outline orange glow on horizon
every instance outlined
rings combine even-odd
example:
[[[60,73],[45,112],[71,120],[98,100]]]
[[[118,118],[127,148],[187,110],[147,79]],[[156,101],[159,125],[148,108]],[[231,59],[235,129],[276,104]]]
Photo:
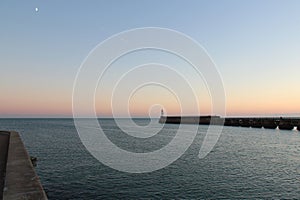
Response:
[[[254,91],[245,92],[239,91],[229,91],[226,100],[226,112],[228,116],[233,115],[261,115],[284,114],[300,114],[300,95],[295,92],[291,92],[287,90],[278,90],[254,93]],[[50,116],[67,116],[72,117],[72,97],[71,92],[56,91],[56,95],[49,93],[41,95],[40,93],[26,90],[16,94],[12,94],[1,96],[0,103],[0,116],[3,117],[13,115],[20,115],[24,116],[29,115]],[[116,102],[113,106],[117,116],[124,116],[129,110],[130,116],[137,117],[160,116],[160,109],[163,108],[165,113],[169,115],[194,115],[219,114],[217,113],[212,113],[211,104],[208,98],[204,97],[200,100],[199,104],[200,114],[196,109],[191,106],[183,113],[181,113],[180,105],[175,96],[165,91],[155,90],[156,93],[149,91],[152,88],[147,88],[143,91],[138,92],[132,96],[128,103],[128,106],[122,106],[126,104],[120,104],[121,100]],[[112,107],[110,99],[102,99],[102,95],[98,100],[96,97],[96,112],[99,117],[103,116],[108,117],[112,117]],[[94,113],[87,113],[85,107],[84,101],[80,113],[84,116],[93,116]],[[155,107],[151,112],[150,108],[154,105],[161,105],[161,107]],[[181,103],[188,105],[188,99]]]

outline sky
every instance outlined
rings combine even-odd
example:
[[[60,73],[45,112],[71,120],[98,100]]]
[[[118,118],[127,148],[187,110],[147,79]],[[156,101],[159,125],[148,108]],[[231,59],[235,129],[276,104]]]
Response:
[[[130,29],[148,27],[160,27],[174,30],[187,35],[199,43],[207,52],[215,64],[222,78],[226,97],[226,113],[231,116],[250,115],[300,114],[300,95],[299,91],[300,79],[300,0],[247,0],[243,1],[233,0],[194,0],[189,1],[175,0],[158,1],[132,0],[117,1],[113,0],[101,1],[42,1],[34,0],[20,1],[10,0],[0,2],[0,23],[1,27],[0,42],[0,117],[72,117],[72,93],[76,75],[83,61],[96,46],[111,36]],[[190,95],[178,101],[172,92],[157,85],[148,85],[137,90],[128,98],[121,92],[132,87],[137,79],[156,77],[161,74],[172,83],[176,76],[161,67],[153,65],[143,69],[138,77],[125,78],[117,92],[114,101],[109,95],[116,83],[116,76],[120,76],[140,62],[131,62],[139,58],[143,61],[161,61],[182,72],[190,80],[198,98],[201,114],[219,114],[212,113],[209,90],[205,87],[205,80],[194,76],[189,65],[170,55],[159,52],[145,52],[136,53],[114,64],[99,85],[95,97],[95,109],[99,116],[110,117],[113,113],[120,117],[129,111],[132,116],[159,116],[162,107],[170,114],[174,115],[180,113],[180,103],[188,106],[184,114],[199,114],[189,101]],[[92,115],[82,106],[82,116]]]

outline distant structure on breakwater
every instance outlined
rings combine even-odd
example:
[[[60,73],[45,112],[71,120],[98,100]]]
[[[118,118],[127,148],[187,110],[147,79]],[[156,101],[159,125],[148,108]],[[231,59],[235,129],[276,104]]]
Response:
[[[277,127],[282,130],[291,130],[297,127],[297,130],[300,131],[300,118],[288,117],[233,117],[207,116],[167,116],[161,115],[159,123],[176,124],[188,124],[211,125],[222,125],[227,126],[246,127],[261,128],[263,127],[267,129],[276,129]]]

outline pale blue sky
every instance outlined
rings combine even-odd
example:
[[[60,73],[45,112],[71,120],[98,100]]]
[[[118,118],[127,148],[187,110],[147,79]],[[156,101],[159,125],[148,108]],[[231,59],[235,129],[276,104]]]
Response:
[[[295,112],[300,112],[300,106],[295,103],[300,101],[298,85],[300,85],[300,1],[294,0],[250,0],[240,1],[236,0],[178,1],[146,1],[142,0],[106,1],[41,1],[35,0],[17,1],[0,1],[0,23],[1,27],[0,42],[0,67],[1,71],[0,82],[1,99],[0,112],[0,117],[17,116],[69,116],[71,103],[73,82],[80,64],[90,51],[100,42],[112,35],[128,29],[153,26],[173,29],[189,35],[202,45],[208,52],[220,70],[229,103],[228,108],[229,114],[245,114],[247,111],[240,108],[250,106],[259,113],[258,108],[251,104],[249,100],[258,102],[259,108],[278,97],[281,107],[285,104],[294,105]],[[266,112],[282,112],[291,113],[293,109],[289,107],[277,110],[270,107]],[[50,109],[53,107],[64,107],[66,110]],[[25,109],[35,104],[35,109]],[[34,8],[40,9],[37,13]],[[50,110],[45,109],[47,105]]]

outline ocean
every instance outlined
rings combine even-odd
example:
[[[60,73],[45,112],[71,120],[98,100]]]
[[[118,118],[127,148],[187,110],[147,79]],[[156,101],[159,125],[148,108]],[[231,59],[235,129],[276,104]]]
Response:
[[[0,119],[0,130],[13,130],[19,132],[30,155],[39,158],[35,169],[47,194],[49,199],[163,199],[287,199],[300,199],[300,133],[296,130],[291,131],[234,127],[224,127],[221,135],[213,150],[203,160],[197,157],[208,126],[200,125],[196,136],[192,144],[180,158],[168,166],[159,170],[147,173],[134,174],[118,171],[103,164],[92,156],[82,144],[75,127],[73,119]],[[175,135],[178,125],[166,124],[159,134],[147,139],[127,137],[112,119],[99,119],[101,125],[108,138],[119,147],[128,151],[139,152],[148,152],[159,149],[170,142]],[[149,119],[134,119],[139,126],[144,126],[149,123]],[[163,126],[157,120],[157,126]]]

